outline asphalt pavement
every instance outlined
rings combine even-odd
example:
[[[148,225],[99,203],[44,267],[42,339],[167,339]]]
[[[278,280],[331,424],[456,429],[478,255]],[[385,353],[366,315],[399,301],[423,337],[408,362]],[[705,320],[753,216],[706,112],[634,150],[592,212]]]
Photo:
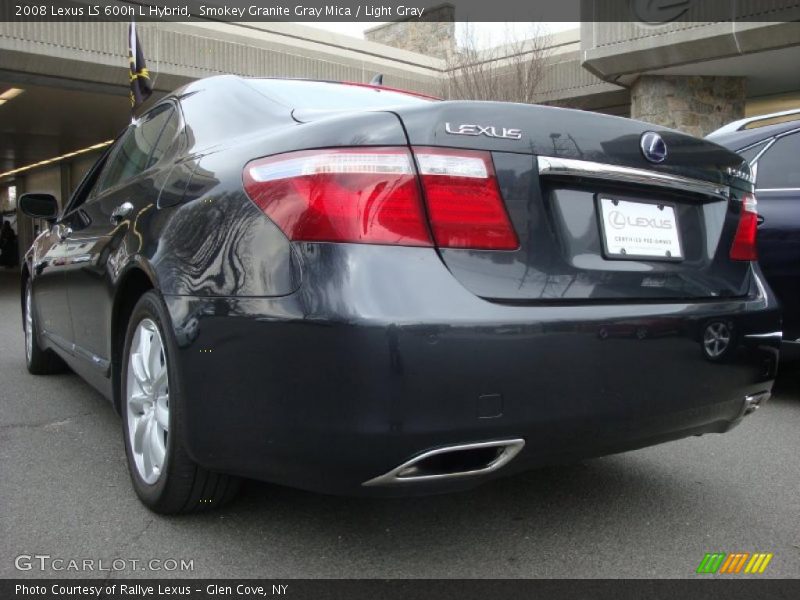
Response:
[[[162,518],[141,506],[130,486],[123,450],[120,420],[108,402],[74,374],[33,377],[25,369],[17,278],[14,274],[0,272],[0,577],[341,577],[727,577],[694,574],[706,552],[769,552],[775,554],[762,577],[800,577],[800,365],[784,369],[771,401],[729,434],[698,437],[566,467],[544,469],[496,481],[469,492],[413,499],[360,499],[325,496],[249,481],[240,497],[228,508],[199,515]],[[54,566],[68,569],[82,559],[92,560],[93,571],[53,570]],[[176,568],[182,558],[188,570]]]

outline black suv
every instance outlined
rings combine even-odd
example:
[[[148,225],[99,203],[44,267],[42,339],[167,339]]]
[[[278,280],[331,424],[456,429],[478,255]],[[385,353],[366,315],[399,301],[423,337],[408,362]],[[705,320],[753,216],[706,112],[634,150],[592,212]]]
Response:
[[[757,245],[760,264],[768,282],[783,305],[783,324],[784,356],[795,357],[800,356],[800,108],[736,121],[710,134],[707,138],[737,152],[747,160],[756,179],[756,191],[759,228]]]

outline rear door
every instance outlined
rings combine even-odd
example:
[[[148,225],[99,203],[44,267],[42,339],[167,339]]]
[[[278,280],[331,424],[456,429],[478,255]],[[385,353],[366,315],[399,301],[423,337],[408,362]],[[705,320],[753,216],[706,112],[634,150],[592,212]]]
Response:
[[[786,339],[800,339],[800,131],[796,131],[778,138],[758,159],[754,167],[757,179],[756,189],[760,223],[758,233],[759,262],[770,285],[783,305],[784,329]]]
[[[115,291],[114,284],[127,257],[141,251],[141,247],[127,247],[124,240],[130,230],[137,231],[137,218],[145,211],[155,211],[160,188],[163,183],[164,155],[175,139],[178,132],[179,120],[174,106],[169,102],[154,108],[123,134],[99,177],[98,185],[89,199],[67,217],[71,232],[66,242],[66,284],[72,320],[76,354],[102,370],[110,365],[111,316]],[[138,242],[143,238],[133,236]]]
[[[742,167],[742,157],[716,144],[645,123],[593,113],[527,105],[474,102],[441,102],[422,107],[400,108],[395,111],[403,121],[412,147],[446,147],[489,152],[505,205],[520,242],[514,251],[490,251],[450,248],[440,250],[441,257],[455,277],[475,294],[489,299],[518,302],[606,301],[640,299],[684,299],[746,296],[750,288],[749,261],[731,261],[730,251],[740,218],[743,194],[752,184],[727,175],[727,170]],[[644,135],[656,132],[665,145],[666,157],[647,160],[644,153],[657,138]]]

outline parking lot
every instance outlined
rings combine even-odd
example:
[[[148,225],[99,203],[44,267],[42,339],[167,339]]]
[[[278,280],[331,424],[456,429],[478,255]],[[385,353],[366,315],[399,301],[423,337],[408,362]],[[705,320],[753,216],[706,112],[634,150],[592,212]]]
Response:
[[[414,499],[359,499],[323,496],[251,481],[231,507],[201,515],[167,518],[154,515],[139,504],[128,482],[119,419],[108,402],[74,374],[33,378],[25,369],[16,274],[0,274],[0,577],[72,576],[327,577],[691,577],[706,552],[774,552],[774,557],[762,577],[800,577],[800,377],[785,368],[771,402],[729,434],[704,436],[561,468],[549,468],[494,482],[470,492]],[[69,572],[16,570],[15,556],[45,554],[54,558],[139,561],[181,559],[192,560],[192,571],[148,571],[128,566],[119,571]]]

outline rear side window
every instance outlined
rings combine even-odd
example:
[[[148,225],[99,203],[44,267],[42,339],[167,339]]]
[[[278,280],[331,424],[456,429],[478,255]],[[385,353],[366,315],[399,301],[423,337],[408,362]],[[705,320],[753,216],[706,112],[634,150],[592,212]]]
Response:
[[[759,143],[745,150],[738,151],[738,154],[744,158],[746,162],[751,163],[755,158],[765,147],[771,140],[771,139]]]
[[[143,121],[129,128],[123,135],[118,144],[118,150],[112,155],[103,175],[100,189],[107,189],[118,185],[142,172],[157,161],[162,156],[174,137],[177,127],[177,118],[174,114],[174,108],[168,104],[154,110],[145,117]],[[162,130],[171,137],[163,136],[163,145],[160,141]],[[173,129],[171,134],[164,128],[169,122],[173,123],[167,129]]]
[[[779,139],[772,145],[758,161],[757,174],[757,187],[761,189],[782,188],[800,188],[800,134],[796,133]]]
[[[178,132],[179,124],[179,120],[175,109],[170,107],[168,110],[164,111],[166,121],[151,154],[150,158],[148,162],[148,167],[155,164],[165,155],[172,145]],[[160,116],[155,119],[160,119]]]
[[[427,104],[433,100],[407,93],[359,85],[299,80],[259,79],[247,79],[246,82],[264,95],[284,106],[295,109],[344,110],[353,109],[375,109],[400,106]]]

